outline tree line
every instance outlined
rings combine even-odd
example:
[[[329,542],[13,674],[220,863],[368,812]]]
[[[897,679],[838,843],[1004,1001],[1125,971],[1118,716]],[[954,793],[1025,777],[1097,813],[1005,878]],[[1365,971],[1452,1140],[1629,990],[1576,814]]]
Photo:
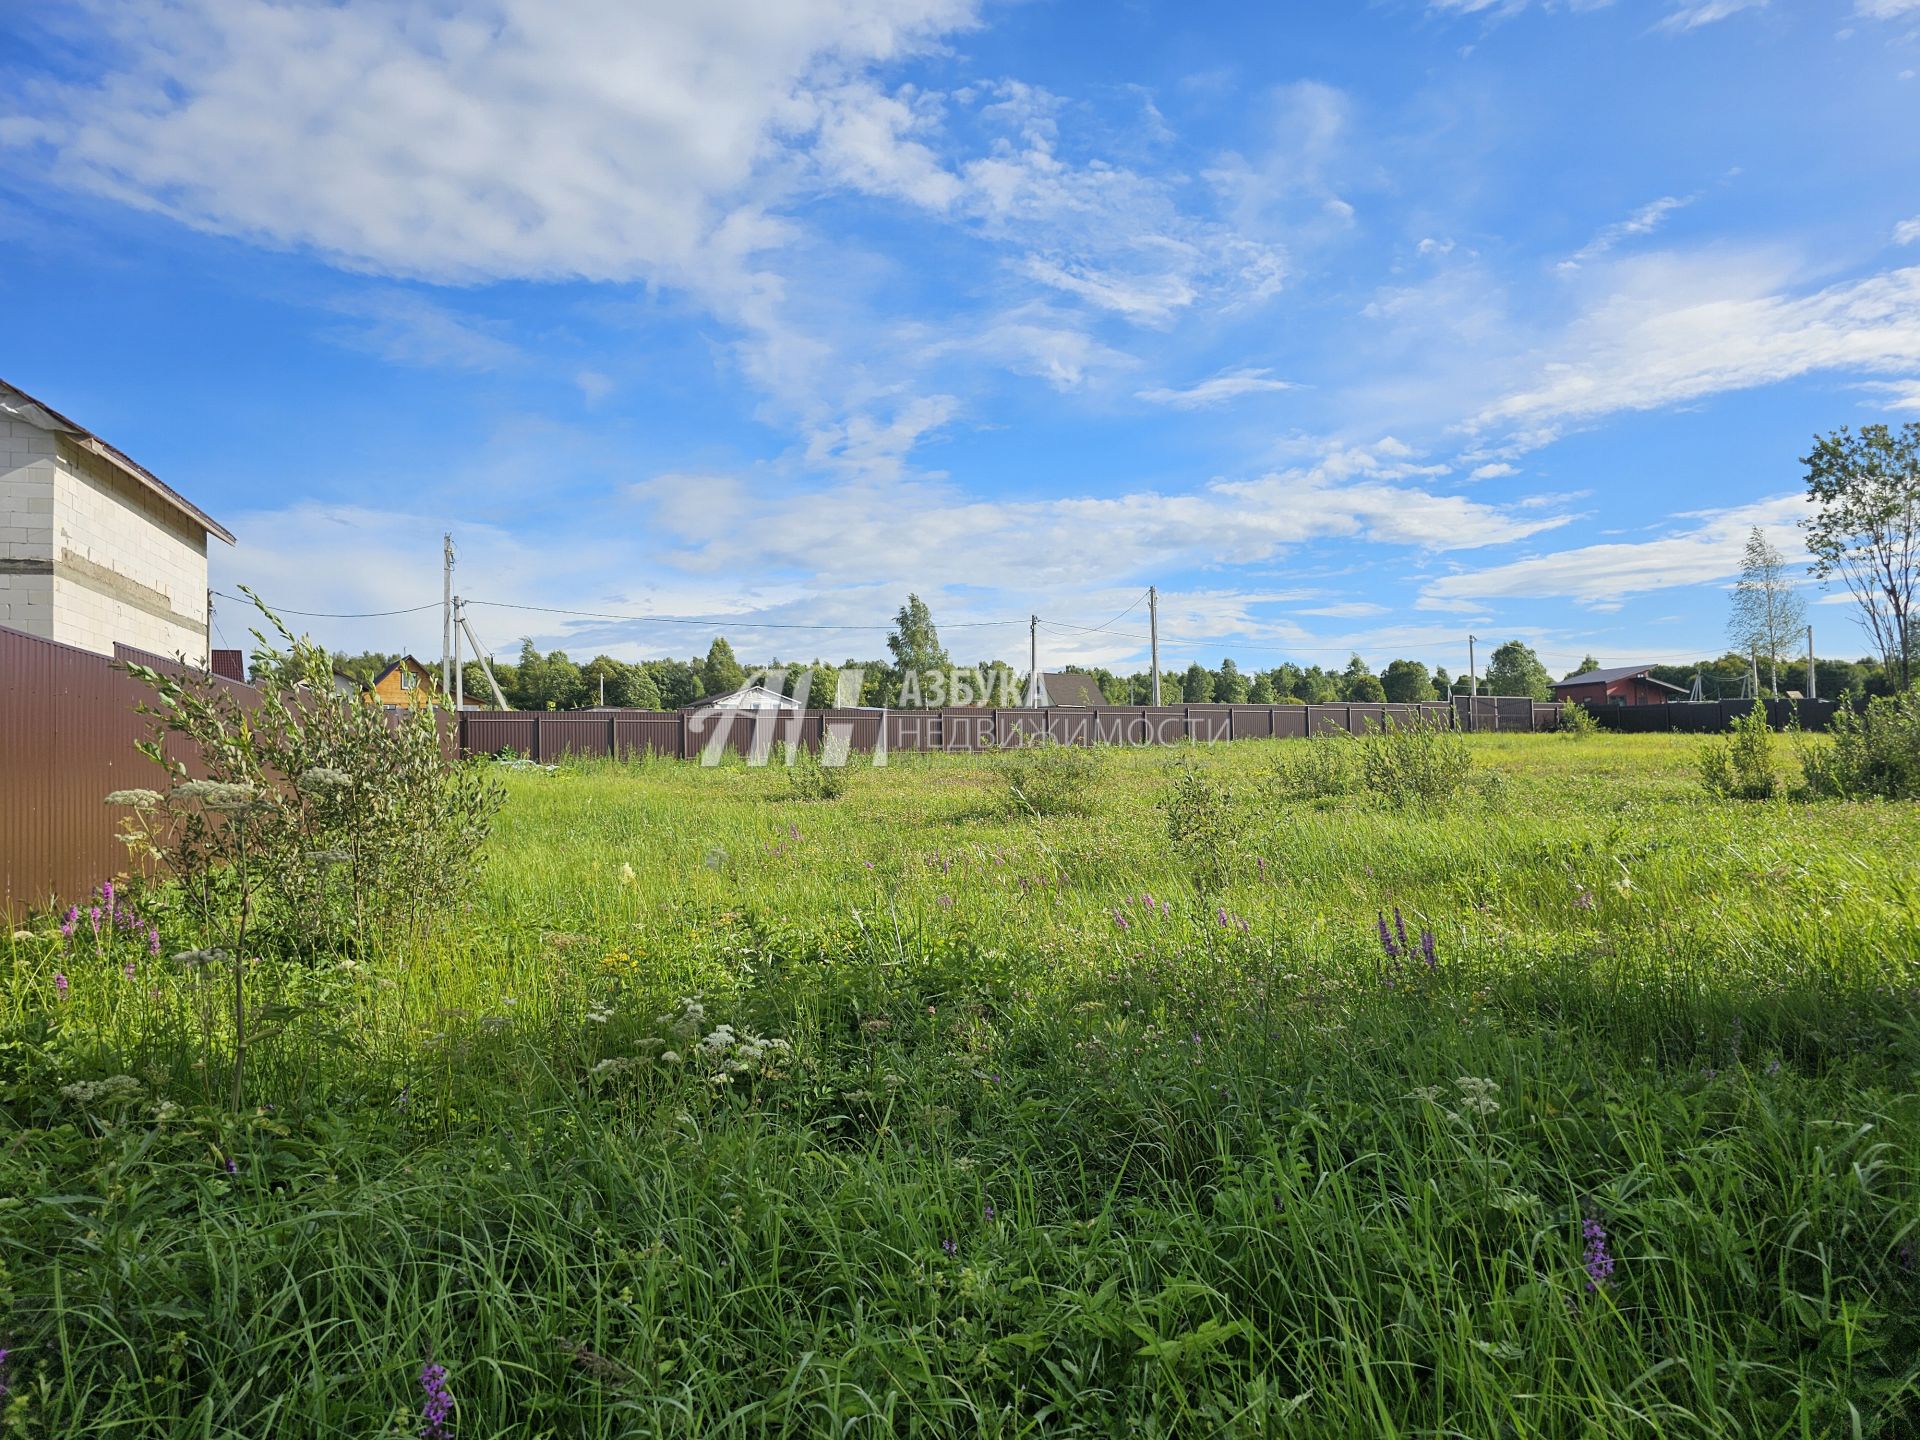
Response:
[[[1654,678],[1688,689],[1697,677],[1708,699],[1752,690],[1758,672],[1763,693],[1884,694],[1911,686],[1920,649],[1920,422],[1895,430],[1881,424],[1821,436],[1805,458],[1809,516],[1802,524],[1815,578],[1842,583],[1877,654],[1857,660],[1818,659],[1809,678],[1804,651],[1805,605],[1789,562],[1756,526],[1747,543],[1728,628],[1731,649],[1718,659],[1650,666]],[[975,703],[1000,703],[1020,690],[1020,677],[1001,661],[956,669],[924,601],[911,594],[896,616],[884,657],[745,666],[724,637],[714,637],[704,657],[627,662],[602,654],[583,664],[524,640],[517,662],[496,664],[495,675],[509,705],[518,709],[572,709],[598,705],[666,711],[738,689],[754,674],[784,670],[783,689],[815,706],[846,705],[909,708],[932,702],[919,677],[956,674]],[[1356,652],[1342,668],[1286,663],[1267,669],[1243,668],[1229,656],[1211,668],[1197,660],[1161,676],[1163,703],[1405,703],[1449,698],[1468,690],[1469,681],[1415,658],[1393,658],[1378,673]],[[1533,648],[1514,638],[1492,650],[1479,692],[1548,700],[1553,677]],[[1152,697],[1151,672],[1068,666],[1095,679],[1106,702],[1119,705],[1148,703]],[[370,652],[335,656],[336,669],[366,684],[397,656]],[[467,695],[485,701],[492,692],[479,662],[467,662],[462,674]],[[1591,655],[1566,676],[1601,667]],[[1629,654],[1614,663],[1639,663]]]
[[[1024,696],[1025,676],[998,660],[956,668],[942,648],[922,602],[920,640],[881,658],[742,664],[726,637],[715,637],[704,656],[628,662],[603,654],[579,663],[558,649],[543,653],[525,639],[516,662],[495,662],[495,676],[511,709],[570,710],[600,706],[668,711],[740,688],[750,680],[781,671],[780,689],[819,709],[842,705],[912,709],[933,702],[905,677],[959,669],[972,703],[999,704],[1001,696]],[[1413,658],[1394,658],[1377,671],[1355,652],[1342,667],[1287,662],[1268,668],[1243,667],[1229,656],[1211,668],[1197,661],[1162,674],[1162,703],[1320,704],[1443,701],[1469,692],[1469,679]],[[1478,693],[1548,700],[1554,676],[1531,647],[1516,638],[1493,649],[1478,682]],[[1750,651],[1731,650],[1717,658],[1651,666],[1652,677],[1686,689],[1698,675],[1707,699],[1741,694],[1749,679]],[[1894,687],[1878,659],[1818,659],[1818,695],[1885,693]],[[1092,676],[1107,704],[1147,705],[1152,693],[1150,669],[1122,673],[1104,667],[1067,665],[1064,671]],[[396,655],[367,652],[335,656],[335,669],[367,685]],[[1807,692],[1804,656],[1779,663],[1773,680],[1778,693]],[[480,663],[468,660],[462,673],[468,700],[491,704],[492,692]],[[1590,655],[1561,678],[1601,667]],[[842,677],[857,673],[857,690],[842,695]]]

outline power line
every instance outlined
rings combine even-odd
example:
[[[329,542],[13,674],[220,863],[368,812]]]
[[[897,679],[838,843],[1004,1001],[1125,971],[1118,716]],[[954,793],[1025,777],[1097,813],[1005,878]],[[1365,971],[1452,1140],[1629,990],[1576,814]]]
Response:
[[[810,623],[758,621],[745,616],[691,617],[589,611],[514,603],[468,599],[467,604],[580,618],[660,624],[677,624],[711,627],[733,626],[738,628],[819,631],[851,631],[890,633],[895,627],[888,625],[843,625]],[[1016,625],[1028,623],[1019,619],[944,623],[937,628],[946,630]]]
[[[436,603],[403,609],[375,612],[313,612],[270,605],[266,607],[278,614],[296,616],[302,618],[384,618],[395,616],[414,614],[439,609],[440,605]],[[255,603],[246,597],[215,591],[215,595],[244,604]]]

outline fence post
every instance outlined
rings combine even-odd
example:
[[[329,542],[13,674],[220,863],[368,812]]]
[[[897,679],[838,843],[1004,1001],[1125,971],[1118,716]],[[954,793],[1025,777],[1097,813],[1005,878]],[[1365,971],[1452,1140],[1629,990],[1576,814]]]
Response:
[[[615,726],[615,715],[610,712],[607,718],[609,748],[608,753],[610,758],[618,761],[617,740],[617,734]]]

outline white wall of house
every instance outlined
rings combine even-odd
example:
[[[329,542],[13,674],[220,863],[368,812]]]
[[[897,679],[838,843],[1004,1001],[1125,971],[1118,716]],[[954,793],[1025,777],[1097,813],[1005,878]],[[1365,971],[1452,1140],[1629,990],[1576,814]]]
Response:
[[[55,435],[25,422],[0,420],[0,624],[52,639],[52,519],[57,468]]]
[[[202,527],[134,478],[64,435],[15,419],[8,423],[7,464],[0,468],[0,609],[0,623],[57,641],[110,655],[116,642],[206,663],[207,535]]]

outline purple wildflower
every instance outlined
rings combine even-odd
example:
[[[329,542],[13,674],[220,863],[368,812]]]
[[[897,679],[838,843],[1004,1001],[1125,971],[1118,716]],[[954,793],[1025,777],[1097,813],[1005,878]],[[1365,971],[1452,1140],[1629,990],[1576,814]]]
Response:
[[[1437,967],[1437,958],[1434,937],[1431,930],[1423,928],[1420,937],[1420,947],[1423,960],[1430,970]]]
[[[447,1385],[447,1372],[445,1367],[430,1361],[423,1366],[418,1382],[425,1396],[422,1412],[421,1440],[445,1440],[449,1433],[448,1423],[452,1409],[452,1401]]]
[[[1377,912],[1377,926],[1379,939],[1387,959],[1391,960],[1400,958],[1400,951],[1396,948],[1384,912]]]
[[[1114,921],[1117,927],[1124,932],[1130,928],[1130,922],[1124,911],[1116,907],[1112,912]]]
[[[96,936],[99,932],[102,913],[101,907],[93,904],[88,911],[93,931]]]
[[[800,829],[796,823],[790,822],[788,828],[789,838],[796,841],[801,840],[801,834]]]
[[[1407,953],[1410,949],[1407,931],[1399,907],[1395,906],[1393,910],[1393,919],[1399,948],[1402,953]]]
[[[951,1257],[956,1256],[958,1249],[957,1241],[952,1238],[947,1238],[942,1240],[941,1247],[944,1253]]]
[[[954,904],[953,898],[949,895],[940,895],[937,902],[942,908],[952,908]]]
[[[1266,877],[1267,864],[1264,857],[1256,857],[1256,863],[1260,880],[1264,881]]]
[[[115,892],[112,880],[106,880],[99,889],[102,901],[109,909],[113,908]]]
[[[1230,923],[1230,918],[1226,909],[1224,906],[1218,908],[1217,917],[1219,925],[1223,928],[1229,927]]]
[[[1608,1233],[1597,1219],[1590,1217],[1583,1222],[1582,1233],[1585,1242],[1584,1263],[1587,1275],[1587,1288],[1590,1293],[1597,1293],[1613,1274],[1615,1261],[1608,1248]]]
[[[157,956],[161,953],[161,937],[156,925],[148,930],[148,947],[150,954]]]
[[[54,983],[58,998],[63,1001],[68,998],[69,990],[69,981],[64,972],[55,972]]]
[[[77,905],[72,905],[68,910],[60,925],[60,929],[64,938],[71,940],[77,928],[79,912]]]
[[[133,962],[129,961],[123,966],[123,973],[128,980],[133,980],[137,978],[137,967]]]
[[[10,1393],[8,1366],[11,1351],[6,1348],[0,1348],[0,1400],[4,1400]]]
[[[238,1170],[237,1159],[229,1156],[225,1162],[225,1168],[228,1174],[233,1175],[237,1174]]]
[[[993,1221],[996,1217],[996,1209],[990,1201],[984,1205],[983,1212],[983,1218],[987,1221]]]

